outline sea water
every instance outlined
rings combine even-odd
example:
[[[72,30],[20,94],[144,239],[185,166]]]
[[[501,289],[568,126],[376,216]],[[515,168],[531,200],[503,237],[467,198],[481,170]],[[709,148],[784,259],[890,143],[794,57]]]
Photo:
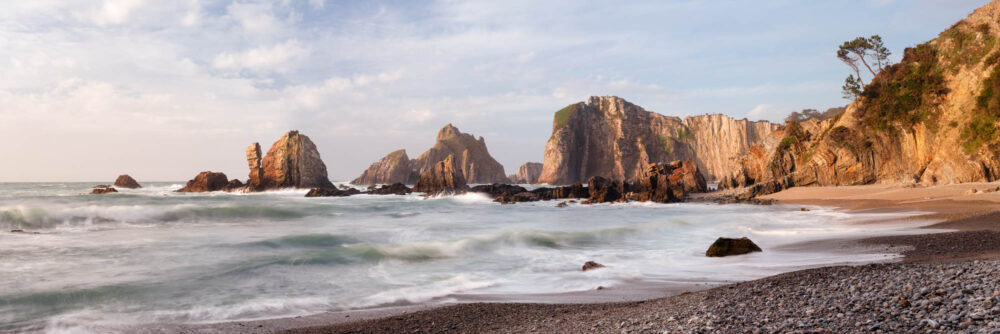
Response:
[[[555,201],[501,205],[480,194],[424,198],[419,195],[360,195],[336,198],[305,198],[305,190],[285,190],[248,194],[213,193],[191,194],[174,192],[181,184],[156,183],[110,195],[88,195],[91,184],[71,183],[0,183],[0,331],[85,331],[151,323],[204,323],[297,316],[331,311],[428,302],[456,294],[545,294],[590,290],[635,282],[719,282],[751,279],[811,266],[886,260],[885,254],[789,249],[781,246],[831,238],[898,233],[902,225],[869,223],[903,217],[906,213],[849,213],[831,208],[775,205],[771,206],[697,203],[671,204],[633,203],[557,206]],[[765,252],[726,258],[706,258],[703,252],[719,236],[752,238]],[[583,273],[580,268],[585,261],[604,263],[608,267]]]

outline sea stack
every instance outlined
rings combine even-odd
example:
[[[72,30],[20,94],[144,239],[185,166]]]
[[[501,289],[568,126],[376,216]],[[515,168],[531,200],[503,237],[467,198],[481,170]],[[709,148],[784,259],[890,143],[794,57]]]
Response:
[[[141,185],[137,181],[127,174],[119,175],[114,184],[115,187],[122,188],[134,189],[141,188]]]
[[[543,168],[543,164],[536,162],[527,162],[520,166],[515,174],[508,176],[511,182],[518,184],[536,184]]]
[[[614,180],[633,182],[640,178],[645,167],[652,163],[691,159],[710,181],[729,175],[738,165],[734,157],[747,153],[753,145],[767,138],[780,126],[764,121],[737,120],[727,116],[718,114],[682,118],[667,116],[648,111],[621,98],[613,96],[595,97],[587,101],[570,105],[556,112],[554,116],[552,134],[546,146],[543,170],[537,182],[556,185],[584,182],[595,176],[599,176]]]
[[[447,124],[439,132],[434,146],[415,159],[413,168],[421,174],[433,167],[448,156],[452,156],[458,172],[462,174],[465,180],[471,183],[505,183],[510,182],[505,175],[503,166],[490,155],[487,149],[485,141],[481,136],[477,138],[470,134],[463,133],[451,124]]]
[[[292,129],[286,133],[272,145],[265,156],[261,160],[259,144],[253,143],[247,150],[247,158],[250,169],[250,178],[247,183],[256,191],[285,188],[303,188],[334,187],[328,178],[326,166],[322,160],[315,144],[306,136]],[[260,161],[259,168],[256,162]]]
[[[392,184],[396,183],[407,184],[414,184],[417,180],[419,176],[417,172],[411,165],[411,161],[405,150],[401,149],[390,153],[373,164],[358,177],[350,183],[360,185],[385,184]]]
[[[413,190],[417,192],[423,192],[427,195],[452,194],[464,193],[470,190],[462,173],[458,171],[453,160],[453,156],[449,155],[443,160],[439,162],[423,173],[420,176]]]

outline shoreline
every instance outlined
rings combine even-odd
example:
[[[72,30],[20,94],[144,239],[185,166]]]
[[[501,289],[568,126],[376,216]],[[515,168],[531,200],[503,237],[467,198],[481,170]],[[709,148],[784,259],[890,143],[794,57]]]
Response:
[[[601,290],[550,294],[554,299],[539,302],[538,296],[509,295],[456,295],[421,304],[343,311],[334,311],[308,316],[199,325],[171,325],[154,329],[146,327],[141,330],[152,332],[205,332],[312,333],[345,332],[349,333],[470,331],[517,332],[530,331],[557,332],[621,330],[616,327],[597,326],[584,328],[564,320],[583,318],[604,325],[617,312],[632,311],[632,315],[653,304],[682,313],[678,307],[696,296],[704,297],[728,290],[739,290],[741,286],[778,282],[785,285],[799,283],[798,277],[820,275],[826,272],[848,272],[860,270],[908,270],[909,266],[928,264],[955,265],[965,262],[1000,259],[1000,192],[969,194],[969,189],[997,187],[999,183],[975,183],[919,188],[885,185],[836,187],[795,188],[763,197],[781,204],[812,205],[835,207],[858,212],[895,212],[919,210],[928,213],[905,218],[901,221],[941,221],[918,228],[953,230],[945,232],[824,240],[807,245],[785,245],[781,247],[811,249],[837,247],[848,250],[903,254],[901,261],[884,261],[859,265],[830,265],[796,270],[750,281],[670,288],[664,284],[649,284],[644,291],[640,284],[630,287],[618,287]],[[673,329],[689,328],[682,325]]]

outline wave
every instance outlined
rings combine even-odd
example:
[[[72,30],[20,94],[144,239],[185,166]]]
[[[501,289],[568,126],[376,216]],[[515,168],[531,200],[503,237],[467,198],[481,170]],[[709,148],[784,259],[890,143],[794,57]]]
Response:
[[[299,219],[316,213],[313,207],[280,207],[251,204],[231,204],[208,206],[191,204],[157,205],[138,204],[109,206],[91,205],[72,205],[50,206],[46,209],[27,205],[0,207],[0,229],[21,229],[40,230],[60,228],[108,228],[122,225],[127,226],[148,225],[161,223],[194,222],[208,221],[213,222],[242,221],[254,219],[279,221]]]

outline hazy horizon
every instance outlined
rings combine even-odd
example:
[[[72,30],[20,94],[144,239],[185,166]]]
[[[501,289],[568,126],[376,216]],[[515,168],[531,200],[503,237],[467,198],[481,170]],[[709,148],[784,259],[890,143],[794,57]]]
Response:
[[[231,178],[247,179],[244,149],[254,141],[266,149],[286,131],[296,129],[313,139],[327,165],[331,179],[347,181],[359,175],[371,162],[401,147],[414,159],[433,144],[438,129],[450,122],[464,132],[484,137],[491,154],[512,174],[525,161],[541,162],[554,111],[593,95],[617,95],[648,110],[675,117],[719,113],[742,119],[780,121],[788,112],[847,105],[839,90],[849,70],[834,57],[838,44],[858,36],[882,35],[897,62],[904,48],[930,40],[988,0],[857,1],[852,4],[778,1],[751,2],[641,1],[626,4],[563,2],[515,2],[391,1],[348,3],[318,0],[260,2],[191,0],[166,3],[137,0],[35,1],[0,5],[0,90],[0,155],[7,157],[0,167],[0,182],[72,181],[112,182],[118,174],[130,174],[141,182],[187,180],[204,170],[224,172]]]

